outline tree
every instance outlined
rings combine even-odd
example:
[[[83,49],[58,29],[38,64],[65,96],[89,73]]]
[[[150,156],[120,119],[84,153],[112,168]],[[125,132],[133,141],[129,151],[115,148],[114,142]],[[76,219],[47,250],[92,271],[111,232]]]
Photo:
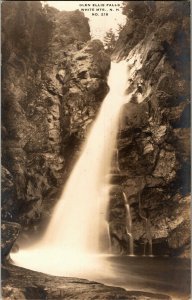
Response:
[[[116,43],[117,38],[115,34],[111,28],[109,31],[107,31],[104,37],[104,44],[106,52],[108,52],[110,55],[113,51]]]
[[[122,24],[118,24],[117,33],[119,34],[121,32],[124,27],[124,25]]]

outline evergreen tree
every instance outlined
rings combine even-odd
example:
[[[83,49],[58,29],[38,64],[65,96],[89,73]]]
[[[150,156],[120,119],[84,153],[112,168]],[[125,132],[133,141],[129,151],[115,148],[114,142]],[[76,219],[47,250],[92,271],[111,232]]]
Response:
[[[108,52],[110,55],[113,51],[116,43],[117,38],[114,33],[112,29],[108,30],[110,31],[107,31],[104,37],[104,44],[106,52]]]

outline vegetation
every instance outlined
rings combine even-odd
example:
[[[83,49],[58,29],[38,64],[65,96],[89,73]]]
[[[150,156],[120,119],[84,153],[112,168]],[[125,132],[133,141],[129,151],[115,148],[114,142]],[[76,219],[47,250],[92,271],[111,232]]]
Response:
[[[112,54],[113,50],[114,50],[117,39],[117,37],[111,28],[110,30],[106,32],[104,39],[104,45],[105,49],[108,54]]]

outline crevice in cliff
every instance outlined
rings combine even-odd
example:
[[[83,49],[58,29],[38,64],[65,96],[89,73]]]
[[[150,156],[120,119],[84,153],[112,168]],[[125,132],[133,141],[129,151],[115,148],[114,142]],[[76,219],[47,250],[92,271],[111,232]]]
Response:
[[[139,216],[140,216],[142,220],[144,220],[145,225],[145,229],[144,246],[144,250],[143,254],[144,256],[147,255],[152,256],[153,254],[153,245],[151,231],[151,225],[150,218],[149,214],[148,209],[143,210],[141,203],[141,192],[138,193],[139,212]],[[145,210],[145,214],[144,212]]]

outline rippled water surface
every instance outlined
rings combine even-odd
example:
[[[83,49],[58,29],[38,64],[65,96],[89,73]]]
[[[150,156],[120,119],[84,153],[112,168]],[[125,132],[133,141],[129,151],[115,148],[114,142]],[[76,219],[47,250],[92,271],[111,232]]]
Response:
[[[126,256],[120,257],[116,256],[112,256],[107,258],[110,262],[112,268],[116,276],[109,279],[105,278],[102,278],[102,282],[109,285],[113,285],[123,287],[129,290],[140,290],[144,291],[153,292],[170,295],[172,299],[187,300],[191,299],[190,294],[190,277],[191,279],[190,270],[190,260],[184,259],[173,258],[163,257],[131,257]],[[101,278],[95,278],[99,281],[101,281]]]

